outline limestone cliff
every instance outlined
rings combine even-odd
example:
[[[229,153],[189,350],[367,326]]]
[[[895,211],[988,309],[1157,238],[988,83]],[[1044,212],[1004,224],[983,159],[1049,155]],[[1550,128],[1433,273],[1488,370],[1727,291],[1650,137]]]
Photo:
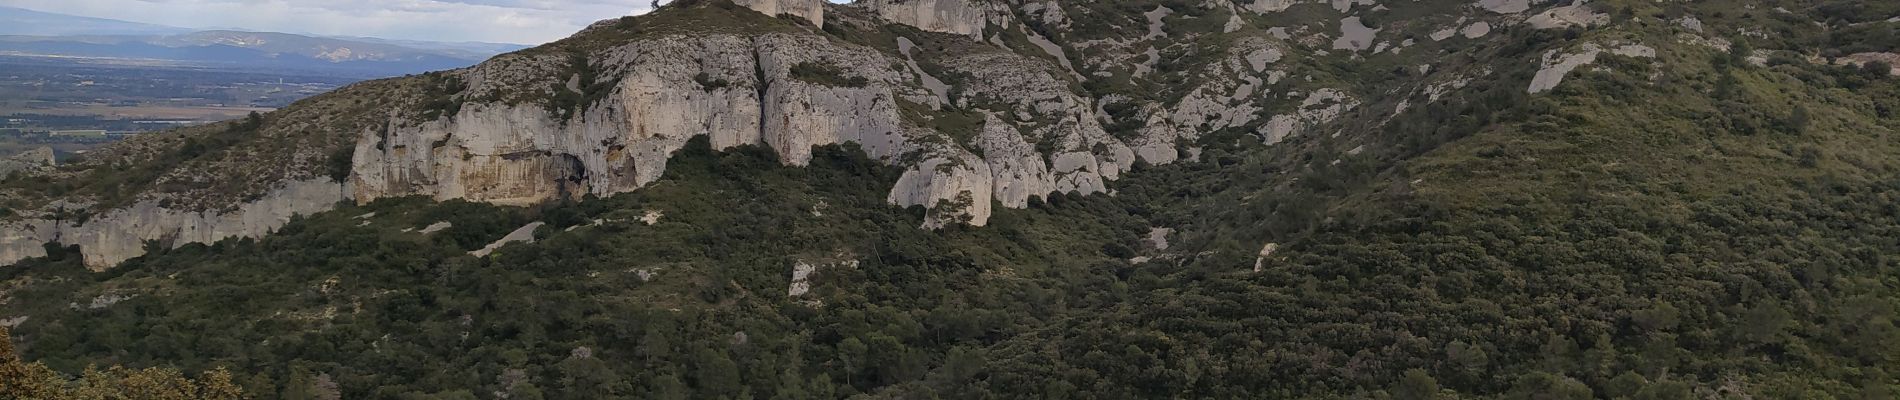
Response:
[[[853,4],[870,10],[883,19],[890,22],[910,26],[924,31],[962,35],[982,40],[986,26],[992,21],[992,16],[1002,12],[986,0],[864,0]]]
[[[0,225],[0,260],[8,263],[24,258],[44,255],[43,242],[80,246],[86,265],[96,270],[108,268],[145,253],[147,242],[156,242],[162,246],[176,247],[192,243],[209,243],[232,237],[258,237],[269,233],[289,221],[292,216],[326,211],[345,199],[343,186],[325,179],[288,182],[259,199],[241,204],[231,211],[183,211],[162,206],[156,201],[145,201],[80,221],[53,219],[31,219]]]
[[[824,12],[825,0],[732,0],[736,4],[747,7],[769,16],[789,15],[807,20],[815,26],[823,27],[824,23]]]
[[[520,205],[636,191],[662,178],[671,155],[701,135],[715,148],[768,147],[789,167],[808,164],[815,146],[854,143],[872,158],[903,171],[885,198],[890,205],[928,209],[922,227],[987,224],[995,207],[1021,208],[1055,193],[1102,194],[1140,162],[1157,165],[1196,159],[1207,146],[1316,146],[1318,142],[1355,140],[1340,123],[1373,127],[1414,105],[1438,101],[1476,77],[1505,75],[1488,67],[1432,63],[1448,44],[1480,46],[1533,15],[1571,15],[1584,8],[1485,1],[1411,20],[1361,17],[1387,8],[1414,6],[1354,0],[1267,0],[1236,2],[1111,4],[1098,2],[974,0],[864,0],[847,6],[816,0],[705,0],[677,2],[644,16],[604,20],[562,41],[497,57],[474,67],[354,85],[252,120],[149,135],[102,149],[74,167],[29,168],[34,177],[0,186],[11,214],[0,214],[0,264],[43,254],[43,243],[79,245],[89,265],[102,269],[142,254],[148,241],[171,246],[267,234],[294,215],[328,210],[337,202],[412,196]],[[1601,52],[1654,58],[1638,44],[1608,41],[1576,50],[1549,49],[1524,67],[1537,70],[1529,92],[1542,92]],[[1398,66],[1372,75],[1342,72],[1342,66],[1373,63]],[[1304,9],[1337,14],[1312,21]],[[81,182],[79,189],[55,188],[57,181]]]
[[[1124,145],[1106,136],[1087,114],[1086,101],[1067,94],[1053,77],[1039,69],[1035,61],[1001,52],[959,65],[960,71],[988,76],[1001,86],[972,88],[971,94],[1032,97],[1008,99],[1022,110],[997,110],[1063,121],[1027,134],[1036,137],[1048,135],[1063,141],[1064,152],[1048,156],[1031,152],[998,152],[1010,158],[996,164],[1057,165],[1055,174],[1022,174],[1017,167],[994,174],[989,161],[950,141],[929,139],[945,134],[919,127],[899,116],[898,97],[931,93],[914,84],[910,71],[885,67],[902,61],[873,49],[838,45],[811,35],[772,34],[755,36],[714,35],[639,41],[604,51],[590,67],[618,79],[600,100],[565,120],[538,107],[497,103],[470,103],[453,116],[412,125],[391,122],[387,130],[365,132],[356,144],[352,178],[354,199],[360,202],[386,197],[425,195],[440,199],[459,198],[507,204],[529,204],[580,194],[608,195],[634,190],[659,178],[671,153],[695,136],[706,135],[716,148],[761,144],[775,150],[787,165],[803,165],[810,159],[812,146],[853,142],[877,159],[909,168],[910,174],[891,191],[892,204],[939,207],[939,202],[956,203],[952,215],[978,226],[988,219],[990,198],[1020,208],[1027,198],[1059,191],[1098,192],[1133,160]],[[479,93],[519,68],[558,69],[528,61],[502,59],[458,73],[470,82],[470,92]],[[856,83],[841,84],[809,81],[795,70],[816,65],[834,69]],[[996,121],[984,132],[995,140],[1026,143],[1025,134]],[[1009,189],[1003,197],[991,194],[993,185],[1042,190]],[[1086,150],[1102,144],[1107,164]],[[919,155],[918,161],[903,161],[906,154]]]

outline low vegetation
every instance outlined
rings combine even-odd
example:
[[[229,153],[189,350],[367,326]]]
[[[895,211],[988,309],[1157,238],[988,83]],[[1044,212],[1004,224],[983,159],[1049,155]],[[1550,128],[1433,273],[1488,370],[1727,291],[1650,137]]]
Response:
[[[753,145],[717,151],[701,136],[673,155],[662,178],[633,193],[523,208],[419,198],[389,199],[299,218],[268,237],[164,248],[100,274],[86,270],[71,247],[0,270],[0,295],[32,367],[4,366],[60,387],[82,387],[90,365],[175,368],[200,377],[196,391],[223,381],[261,397],[306,398],[1074,398],[1504,398],[1508,399],[1891,398],[1900,388],[1900,256],[1899,171],[1900,79],[1866,67],[1834,66],[1782,54],[1757,64],[1752,48],[1849,50],[1878,31],[1733,37],[1728,50],[1676,40],[1681,18],[1700,3],[1600,2],[1623,25],[1598,31],[1507,29],[1422,73],[1406,59],[1382,56],[1290,57],[1282,64],[1300,85],[1337,85],[1364,101],[1339,121],[1268,147],[1253,139],[1253,125],[1204,133],[1196,159],[1163,166],[1140,165],[1111,184],[1114,195],[1050,194],[1021,209],[999,208],[986,227],[917,228],[927,217],[989,199],[961,198],[932,207],[890,207],[885,198],[901,172],[848,145],[818,147],[807,167],[783,167],[773,151]],[[1829,27],[1868,22],[1852,14],[1887,6],[1831,1],[1786,12],[1699,12],[1710,33],[1760,25],[1764,32],[1810,32],[1785,15],[1829,15]],[[1603,55],[1547,93],[1524,90],[1549,51],[1638,38],[1659,48],[1655,58]],[[1218,59],[1207,41],[1173,45],[1157,82],[1120,80],[1086,89],[1104,94],[1174,84]],[[967,143],[982,123],[983,98],[967,110],[899,101],[905,119]],[[1071,7],[1075,35],[1111,35],[1160,2],[1094,3]],[[601,79],[583,55],[568,64],[581,90],[561,85],[555,111],[580,109]],[[850,88],[855,80],[839,66],[813,62],[792,67],[793,79]],[[511,244],[484,258],[468,253],[531,222],[545,222],[532,243]],[[701,23],[730,10],[711,0],[658,11]],[[1435,101],[1413,86],[1453,74],[1471,80]],[[1141,109],[1110,104],[1109,131],[1128,137]],[[823,33],[888,44],[894,31],[830,26]],[[607,26],[627,35],[667,32],[660,20],[633,19]],[[804,27],[781,19],[753,18],[732,29]],[[791,295],[798,265],[814,265],[807,293]],[[1383,10],[1372,19],[1402,25],[1420,9]],[[1153,228],[1172,228],[1166,251],[1147,240]],[[217,155],[219,134],[208,131],[195,150]],[[1303,4],[1281,16],[1331,12],[1327,4]],[[927,57],[918,63],[953,84],[969,77],[943,73]],[[709,91],[731,83],[703,75],[693,80]],[[1407,51],[1445,51],[1450,42]]]

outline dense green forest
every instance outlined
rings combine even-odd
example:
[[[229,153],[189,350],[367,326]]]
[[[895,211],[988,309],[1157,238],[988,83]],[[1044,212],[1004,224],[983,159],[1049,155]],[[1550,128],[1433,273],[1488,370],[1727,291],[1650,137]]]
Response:
[[[1826,34],[1738,36],[1727,50],[1685,43],[1655,32],[1501,29],[1502,45],[1442,66],[1489,70],[1454,96],[1422,101],[1383,120],[1356,113],[1331,126],[1351,135],[1305,135],[1267,146],[1238,129],[1207,134],[1195,161],[1141,166],[1110,185],[1115,194],[1052,195],[1020,210],[998,207],[988,226],[919,230],[927,209],[889,207],[886,196],[903,171],[870,158],[854,144],[819,147],[808,167],[784,167],[771,150],[751,145],[715,152],[702,135],[670,159],[662,179],[636,192],[521,208],[419,198],[388,199],[299,218],[270,236],[170,248],[153,243],[149,254],[103,272],[88,271],[74,249],[49,245],[48,255],[0,269],[0,299],[12,314],[28,316],[11,333],[25,359],[74,377],[96,364],[230,372],[232,382],[257,398],[551,399],[1134,398],[1626,399],[1795,398],[1892,399],[1900,394],[1900,157],[1900,82],[1883,64],[1837,65],[1804,57],[1891,48],[1892,29],[1860,15],[1899,12],[1887,3],[1828,1],[1801,10],[1837,28]],[[1548,93],[1526,93],[1546,49],[1633,38],[1656,39],[1656,59],[1606,54]],[[1372,87],[1406,73],[1394,62],[1338,74]],[[535,242],[508,244],[485,258],[468,253],[535,221]],[[1615,18],[1683,11],[1617,0]],[[1763,12],[1704,15],[1711,27],[1726,19],[1789,20]],[[834,79],[831,65],[799,65],[811,79]],[[1150,239],[1155,228],[1169,228],[1165,247]]]

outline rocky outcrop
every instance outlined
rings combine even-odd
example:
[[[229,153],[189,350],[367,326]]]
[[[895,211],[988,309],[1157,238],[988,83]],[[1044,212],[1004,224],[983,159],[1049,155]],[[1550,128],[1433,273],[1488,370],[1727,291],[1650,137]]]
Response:
[[[1253,269],[1254,272],[1264,272],[1266,260],[1274,254],[1278,249],[1279,245],[1275,243],[1266,243],[1258,253]]]
[[[770,16],[791,15],[808,21],[815,26],[824,27],[824,0],[732,0],[735,4],[747,7]]]
[[[967,103],[983,101],[971,107],[995,112],[1026,141],[1046,150],[1043,154],[1050,165],[1048,178],[1058,192],[1098,193],[1107,191],[1105,182],[1118,179],[1120,174],[1132,167],[1135,157],[1133,150],[1107,133],[1094,113],[1092,101],[1070,91],[1066,81],[1059,79],[1047,62],[1003,53],[982,53],[949,60],[946,66],[970,76],[959,101]],[[1007,204],[1015,204],[1014,199],[998,199]],[[1017,179],[1012,173],[1008,178]]]
[[[618,22],[595,25],[580,38],[547,48],[503,55],[473,68],[390,82],[392,90],[349,97],[359,103],[404,97],[452,80],[455,84],[425,95],[454,105],[421,113],[404,105],[347,114],[365,124],[312,123],[283,131],[310,131],[352,140],[347,184],[298,180],[262,199],[220,212],[178,211],[151,201],[100,213],[83,224],[29,217],[0,227],[0,263],[43,254],[42,243],[81,244],[89,265],[102,268],[139,255],[151,239],[174,245],[269,233],[294,214],[327,210],[336,202],[415,196],[517,205],[636,191],[661,178],[672,154],[702,135],[715,150],[754,145],[772,149],[786,166],[806,165],[815,146],[854,142],[872,158],[904,171],[887,194],[887,203],[929,209],[924,227],[987,224],[993,207],[1027,207],[1031,199],[1056,193],[1102,193],[1139,159],[1157,165],[1195,157],[1202,134],[1230,129],[1257,132],[1269,143],[1332,120],[1357,104],[1344,90],[1320,89],[1312,74],[1290,79],[1281,59],[1300,56],[1301,45],[1264,34],[1239,33],[1218,58],[1171,64],[1168,73],[1194,79],[1152,99],[1113,93],[1098,99],[1083,95],[1077,67],[1090,73],[1145,75],[1109,64],[1138,58],[1154,65],[1163,57],[1156,43],[1208,34],[1173,29],[1174,9],[1151,8],[1145,29],[1087,44],[1060,28],[1068,18],[1059,3],[1025,5],[1025,14],[1047,23],[1034,32],[1013,24],[1004,3],[975,0],[864,0],[830,17],[848,31],[889,21],[935,32],[983,37],[992,24],[1019,33],[1052,57],[1022,48],[894,37],[896,52],[819,33],[800,23],[754,19],[772,29],[684,33],[634,32]],[[771,15],[793,15],[821,26],[827,4],[819,1],[737,0],[737,4]],[[1368,50],[1379,32],[1348,17],[1339,37],[1347,49]],[[1324,1],[1341,10],[1373,5],[1368,1]],[[1102,107],[1120,97],[1112,119]],[[1254,1],[1271,9],[1294,2]],[[1177,79],[1155,72],[1134,79]]]
[[[798,298],[810,293],[811,287],[811,280],[819,271],[838,268],[855,269],[860,266],[860,261],[847,259],[839,261],[825,262],[809,262],[802,260],[796,261],[793,266],[787,291],[788,297],[793,298]],[[805,299],[804,304],[816,306],[823,304],[814,299]]]
[[[901,206],[923,206],[929,209],[923,227],[934,229],[954,223],[964,223],[974,226],[985,226],[990,215],[993,178],[987,164],[973,154],[963,153],[929,158],[907,169],[890,192],[887,199],[889,203]]]
[[[1206,132],[1250,125],[1260,118],[1264,104],[1261,100],[1270,94],[1268,87],[1278,82],[1282,73],[1268,69],[1285,57],[1285,52],[1276,41],[1261,37],[1248,37],[1237,40],[1226,58],[1198,73],[1205,78],[1201,85],[1189,92],[1171,109],[1151,109],[1139,135],[1129,142],[1141,159],[1152,164],[1166,164],[1178,160],[1183,147],[1193,152],[1193,144]]]
[[[1887,53],[1870,52],[1866,53],[1857,53],[1838,58],[1835,63],[1838,65],[1851,65],[1857,67],[1864,67],[1868,64],[1873,63],[1884,63],[1890,67],[1890,75],[1900,76],[1900,53]]]
[[[1585,3],[1578,3],[1567,6],[1553,8],[1533,16],[1525,21],[1535,29],[1556,29],[1574,27],[1587,27],[1609,23],[1609,15],[1594,12]]]
[[[910,26],[925,31],[969,36],[976,40],[982,40],[986,26],[991,22],[991,16],[1000,14],[994,6],[983,0],[862,0],[855,4],[871,11],[881,19],[894,23]]]
[[[1374,46],[1374,39],[1379,30],[1365,26],[1359,17],[1346,17],[1340,21],[1341,34],[1333,43],[1332,48],[1336,50],[1344,50],[1356,52],[1365,50]]]
[[[814,146],[853,142],[875,159],[906,170],[886,198],[891,204],[929,208],[928,229],[955,223],[985,225],[994,205],[1025,207],[1029,198],[1058,192],[1098,193],[1134,163],[1134,151],[1102,130],[1091,101],[1076,94],[1049,61],[1007,52],[982,52],[938,60],[942,67],[968,78],[957,95],[933,81],[914,60],[809,34],[754,34],[678,35],[639,40],[587,53],[582,59],[556,52],[510,54],[433,79],[454,79],[466,83],[452,112],[434,119],[417,119],[414,113],[391,112],[351,135],[355,137],[347,185],[320,179],[292,181],[261,199],[221,211],[173,211],[152,200],[102,213],[82,223],[28,217],[0,226],[0,264],[44,254],[43,243],[79,244],[89,266],[102,269],[142,254],[147,240],[176,245],[264,235],[295,215],[326,211],[342,200],[366,202],[389,197],[418,196],[522,205],[592,194],[604,196],[638,189],[660,178],[670,156],[693,137],[704,136],[717,150],[753,144],[773,149],[788,166],[808,164]],[[930,99],[929,109],[958,108],[987,115],[979,132],[943,132],[899,111],[903,99]],[[536,98],[580,98],[586,101],[555,106]]]
[[[811,146],[855,141],[875,157],[888,160],[907,149],[896,108],[894,84],[909,77],[879,67],[892,64],[887,57],[869,50],[836,47],[814,37],[787,35],[750,37],[709,35],[634,42],[603,54],[604,68],[619,79],[601,99],[564,121],[541,106],[473,103],[451,117],[407,127],[392,123],[389,131],[364,133],[354,156],[355,199],[364,201],[393,196],[426,195],[439,199],[459,198],[505,204],[527,204],[582,194],[608,195],[634,190],[659,178],[670,155],[694,136],[706,135],[719,150],[741,145],[764,145],[777,150],[787,165],[804,165],[810,158]],[[855,87],[806,82],[789,72],[798,64],[831,66],[869,83]],[[480,90],[485,76],[514,74],[489,68],[538,68],[496,62],[469,70],[471,90]]]
[[[981,226],[988,221],[992,199],[1012,208],[1026,206],[1028,197],[1058,192],[1096,193],[1135,160],[1127,146],[1104,133],[1085,99],[1076,95],[1040,61],[1008,53],[990,53],[950,60],[945,66],[972,77],[962,99],[954,99],[908,57],[898,58],[867,48],[837,45],[818,36],[774,34],[757,36],[702,35],[638,41],[599,54],[590,66],[617,81],[598,100],[565,118],[533,104],[473,103],[444,119],[417,123],[391,122],[387,130],[363,132],[355,149],[352,197],[358,201],[416,195],[507,204],[528,204],[588,194],[603,196],[635,190],[659,178],[669,157],[692,137],[705,135],[716,149],[759,144],[775,150],[786,165],[806,165],[814,146],[853,142],[872,157],[907,169],[887,197],[891,204],[931,208],[929,228],[957,222]],[[960,143],[899,114],[900,101],[924,100],[936,109],[956,102],[993,113],[974,143]],[[461,73],[475,94],[493,87],[561,87],[517,81],[524,76],[559,75],[561,59],[498,59]],[[800,65],[836,69],[836,77],[799,76]],[[995,102],[970,106],[973,97]],[[1027,138],[1056,141],[1038,145]]]
[[[1334,120],[1346,111],[1354,108],[1359,104],[1344,92],[1336,89],[1319,89],[1308,95],[1294,112],[1273,117],[1259,132],[1267,144],[1275,144],[1296,133]]]
[[[1476,5],[1480,8],[1496,13],[1505,14],[1511,14],[1524,12],[1529,10],[1530,6],[1530,0],[1479,0]]]
[[[515,230],[505,235],[501,238],[479,249],[469,252],[469,254],[478,257],[485,257],[505,246],[514,243],[533,243],[535,240],[534,232],[546,223],[537,221],[526,225]]]
[[[1633,44],[1621,45],[1608,49],[1593,43],[1586,43],[1575,53],[1561,53],[1556,50],[1547,51],[1543,56],[1542,67],[1533,78],[1527,91],[1532,94],[1555,89],[1569,72],[1584,65],[1594,63],[1599,55],[1606,51],[1619,55],[1631,57],[1655,58],[1655,50],[1647,46]]]
[[[43,243],[55,243],[79,246],[86,265],[96,270],[102,270],[144,254],[146,243],[151,240],[173,248],[192,243],[209,243],[233,237],[260,237],[284,225],[295,215],[305,215],[329,210],[345,199],[343,186],[326,178],[288,182],[259,199],[239,205],[228,211],[184,211],[167,208],[152,200],[144,201],[129,207],[114,210],[79,221],[56,220],[42,217],[22,220],[0,225],[0,264],[9,264],[25,258],[44,256]]]
[[[1320,3],[1328,4],[1335,10],[1343,13],[1351,10],[1354,5],[1377,6],[1377,2],[1373,0],[1254,0],[1244,6],[1251,12],[1266,14],[1284,11],[1297,4]]]
[[[50,147],[41,147],[0,159],[0,179],[16,171],[30,171],[53,166],[55,162],[55,153]]]

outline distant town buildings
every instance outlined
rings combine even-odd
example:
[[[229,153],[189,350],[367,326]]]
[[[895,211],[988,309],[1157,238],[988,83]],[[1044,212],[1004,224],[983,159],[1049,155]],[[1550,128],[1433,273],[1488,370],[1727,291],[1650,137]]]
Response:
[[[66,138],[97,138],[102,139],[107,137],[108,132],[104,130],[56,130],[50,132],[50,136]]]

